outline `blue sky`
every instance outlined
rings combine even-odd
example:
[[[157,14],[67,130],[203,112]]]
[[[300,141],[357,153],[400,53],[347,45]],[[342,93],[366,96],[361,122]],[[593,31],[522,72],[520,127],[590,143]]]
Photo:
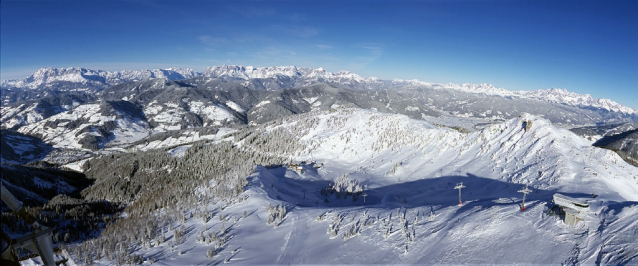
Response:
[[[638,1],[325,1],[4,1],[0,3],[1,21],[1,79],[22,78],[41,67],[81,67],[108,70],[179,67],[189,67],[200,71],[209,66],[228,64],[260,66],[289,65],[308,67],[323,67],[330,71],[349,70],[365,77],[416,79],[429,82],[454,83],[488,83],[510,90],[532,90],[556,87],[600,98],[608,98],[638,110]]]

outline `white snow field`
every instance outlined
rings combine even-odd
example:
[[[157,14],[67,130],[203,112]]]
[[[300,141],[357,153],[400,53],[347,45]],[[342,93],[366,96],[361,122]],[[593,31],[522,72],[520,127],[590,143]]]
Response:
[[[146,122],[139,119],[129,119],[128,117],[118,118],[119,112],[115,115],[105,116],[100,113],[100,103],[79,105],[71,111],[59,113],[48,118],[22,127],[17,131],[21,133],[37,135],[41,136],[43,141],[57,148],[82,149],[81,139],[88,135],[100,136],[100,134],[91,128],[95,126],[102,126],[111,121],[115,127],[111,136],[108,136],[109,145],[119,145],[131,143],[139,140],[149,135],[150,130],[147,129]],[[78,123],[78,125],[70,129],[65,127],[65,125],[72,122]],[[55,126],[48,125],[47,122],[53,123]],[[86,130],[87,128],[92,130]]]
[[[257,166],[244,192],[233,202],[212,201],[204,196],[196,209],[187,211],[185,222],[176,222],[165,234],[167,241],[139,247],[134,253],[144,257],[144,264],[164,265],[277,264],[638,264],[638,168],[629,165],[611,151],[592,147],[588,141],[539,117],[529,114],[467,134],[403,116],[356,109],[305,114],[285,119],[282,123],[266,126],[270,130],[281,126],[296,135],[306,148],[290,160],[300,166]],[[553,194],[557,192],[589,203],[590,211],[584,219],[573,226],[566,225],[559,217],[548,215]],[[527,185],[532,191],[526,198],[525,211],[521,211],[522,193],[517,192]],[[454,186],[461,181],[463,185],[461,206]],[[114,262],[101,260],[97,264],[114,266]],[[183,235],[175,240],[175,229],[184,231]],[[525,122],[532,125],[526,131]]]

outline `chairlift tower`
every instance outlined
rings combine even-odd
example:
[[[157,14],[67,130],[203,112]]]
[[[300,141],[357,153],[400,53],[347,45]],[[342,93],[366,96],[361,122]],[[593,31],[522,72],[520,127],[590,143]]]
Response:
[[[525,209],[524,202],[525,204],[525,198],[528,193],[532,192],[532,190],[527,187],[527,184],[526,187],[523,189],[518,191],[519,193],[523,193],[524,194],[522,204],[521,211],[524,211]]]
[[[466,187],[463,184],[463,182],[459,182],[461,183],[457,183],[454,189],[458,189],[459,191],[459,206],[463,205],[462,204],[461,197],[461,189]]]

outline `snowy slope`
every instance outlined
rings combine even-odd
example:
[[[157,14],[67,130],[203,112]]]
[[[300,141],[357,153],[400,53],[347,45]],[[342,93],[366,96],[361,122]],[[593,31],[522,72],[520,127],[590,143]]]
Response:
[[[0,162],[25,164],[32,161],[41,160],[47,156],[51,152],[52,148],[41,140],[32,136],[28,136],[7,130],[1,130],[0,143],[2,151],[0,157]]]
[[[470,134],[464,134],[398,115],[351,109],[297,116],[263,128],[270,130],[283,128],[295,134],[305,146],[291,161],[315,161],[322,166],[318,168],[311,163],[302,163],[299,169],[285,166],[257,167],[244,193],[237,200],[218,202],[203,198],[196,210],[187,210],[184,222],[176,222],[166,232],[167,242],[150,244],[134,251],[148,262],[160,265],[205,265],[221,263],[250,264],[580,264],[633,264],[638,258],[638,207],[638,169],[627,164],[612,152],[590,146],[588,141],[539,117],[527,114]],[[592,209],[585,219],[572,228],[547,213],[551,197],[557,192],[588,201]],[[364,206],[363,194],[323,193],[335,183],[343,185],[341,191],[356,191],[359,186],[366,195]],[[526,186],[532,189],[525,203],[526,211],[520,212],[521,193],[516,192]],[[462,205],[458,207],[458,191],[453,189],[457,182],[463,182]],[[186,233],[181,238],[170,240],[181,227]],[[280,216],[269,223],[269,215]],[[205,256],[211,250],[215,251],[214,257]],[[251,148],[239,140],[236,145]],[[106,260],[97,264],[110,264]]]
[[[425,122],[418,122],[403,116],[382,114],[352,109],[345,116],[329,115],[310,126],[311,130],[301,138],[311,143],[321,144],[312,153],[313,159],[352,160],[359,161],[358,166],[367,165],[370,169],[379,168],[379,163],[373,158],[388,153],[394,153],[390,162],[384,164],[404,162],[398,169],[404,168],[406,164],[415,164],[415,172],[407,172],[411,177],[437,176],[436,168],[439,176],[470,174],[498,179],[514,183],[527,184],[544,189],[559,187],[568,187],[573,190],[581,190],[586,187],[591,189],[590,182],[597,183],[602,181],[610,185],[629,188],[629,191],[614,191],[620,193],[626,200],[638,200],[636,181],[636,169],[624,163],[615,153],[590,146],[590,142],[565,129],[553,126],[546,120],[536,116],[526,114],[501,124],[492,125],[476,133],[464,134],[451,130],[427,130],[431,125]],[[527,132],[523,126],[524,121],[532,121],[531,127]],[[429,164],[442,167],[424,167]]]
[[[70,111],[57,114],[32,124],[21,127],[18,132],[25,134],[40,136],[43,141],[57,148],[74,149],[87,149],[104,148],[106,144],[113,145],[132,143],[148,136],[150,132],[146,121],[131,114],[113,108],[112,103],[100,103],[86,104],[78,106]]]
[[[4,107],[0,109],[0,113],[1,117],[0,119],[3,128],[14,128],[14,127],[37,122],[43,119],[43,115],[37,110],[38,103],[26,104],[23,103],[19,105],[12,108],[8,107]]]
[[[208,134],[200,132],[196,130],[187,130],[180,132],[181,134],[175,136],[171,136],[164,139],[160,139],[146,142],[142,144],[134,145],[135,149],[143,151],[157,149],[163,149],[169,147],[178,147],[168,151],[171,155],[181,156],[190,145],[184,145],[203,140],[218,140],[227,135],[236,131],[236,129],[228,128],[220,128],[217,132]]]

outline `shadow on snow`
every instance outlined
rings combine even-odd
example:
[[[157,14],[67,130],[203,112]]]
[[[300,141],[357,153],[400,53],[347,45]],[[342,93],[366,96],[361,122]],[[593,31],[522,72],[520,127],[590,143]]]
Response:
[[[506,204],[510,205],[515,203],[521,206],[523,194],[519,192],[526,185],[504,182],[499,180],[478,176],[468,173],[464,176],[459,175],[438,177],[426,177],[417,180],[404,182],[368,189],[358,195],[351,194],[347,195],[322,194],[321,190],[329,186],[330,181],[317,178],[304,179],[292,178],[290,173],[295,172],[284,167],[268,168],[260,166],[256,169],[260,176],[248,179],[252,186],[262,187],[270,198],[280,200],[301,207],[343,207],[364,206],[376,208],[384,208],[434,206],[448,207],[459,204],[459,191],[453,188],[462,181],[465,187],[461,192],[462,201],[464,206],[474,206]],[[532,192],[526,195],[526,208],[550,201],[557,190],[542,190],[531,188]],[[561,194],[575,198],[590,198],[591,194],[586,192],[580,193],[567,193],[561,192]],[[309,171],[317,171],[313,169]]]

